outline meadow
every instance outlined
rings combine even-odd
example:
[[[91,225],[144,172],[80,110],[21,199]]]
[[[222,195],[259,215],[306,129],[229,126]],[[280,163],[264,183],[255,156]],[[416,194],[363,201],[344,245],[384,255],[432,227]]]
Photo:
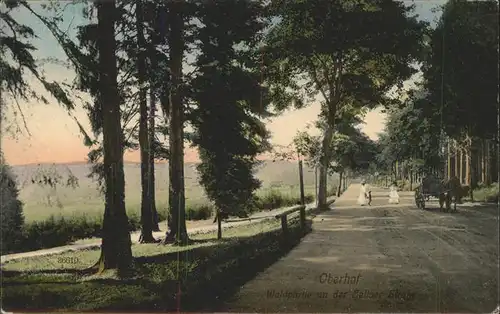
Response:
[[[23,210],[26,223],[41,221],[54,217],[73,217],[102,218],[103,212],[104,200],[98,189],[95,181],[87,176],[90,170],[89,165],[84,163],[75,163],[71,164],[50,164],[13,166],[13,171],[16,175],[20,192],[20,199],[24,205]],[[297,163],[282,161],[265,161],[257,168],[256,175],[262,182],[262,186],[256,194],[262,199],[271,202],[281,199],[284,204],[295,203],[300,197],[298,168]],[[209,218],[205,216],[212,210],[211,205],[197,179],[196,164],[192,163],[185,163],[185,183],[186,205],[187,211],[204,211],[204,215],[193,215],[192,219]],[[127,162],[124,167],[126,185],[125,189],[127,214],[133,217],[138,216],[140,211],[141,188],[140,183],[140,164]],[[155,169],[157,210],[161,216],[165,216],[168,206],[168,163],[157,163]],[[78,186],[74,188],[58,185],[54,188],[31,183],[31,178],[39,172],[60,173],[64,182],[71,172],[78,180]],[[305,194],[313,198],[315,187],[314,170],[304,165],[304,176]],[[338,177],[330,177],[329,185],[332,189],[338,181]],[[268,209],[272,204],[262,203],[263,209]]]

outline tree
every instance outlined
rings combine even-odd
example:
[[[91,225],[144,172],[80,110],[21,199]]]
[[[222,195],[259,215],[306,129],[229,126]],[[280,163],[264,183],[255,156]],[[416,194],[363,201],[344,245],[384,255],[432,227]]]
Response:
[[[339,2],[327,1],[276,1],[274,5],[281,20],[271,31],[267,39],[267,51],[274,63],[274,68],[284,72],[283,76],[301,79],[306,82],[303,86],[311,97],[319,93],[323,96],[322,113],[327,122],[322,138],[322,150],[320,176],[319,207],[326,206],[326,186],[327,170],[332,154],[330,147],[334,132],[336,119],[341,117],[344,109],[349,107],[360,108],[391,104],[387,93],[389,89],[409,78],[416,71],[409,65],[420,57],[425,23],[417,21],[415,17],[409,17],[413,8],[396,1],[343,1]]]
[[[384,131],[384,135],[378,140],[382,147],[381,158],[385,160],[388,167],[392,168],[396,161],[401,161],[413,159],[423,160],[423,167],[429,171],[438,169],[442,169],[442,159],[440,152],[442,143],[440,121],[434,116],[427,116],[425,113],[425,107],[429,105],[422,90],[418,90],[411,93],[409,97],[402,102],[403,106],[389,110]]]
[[[136,20],[137,42],[137,73],[139,89],[139,103],[140,108],[139,125],[139,138],[141,158],[141,185],[142,189],[141,198],[141,227],[140,243],[149,243],[156,242],[152,235],[153,223],[153,214],[151,204],[151,191],[155,188],[149,184],[154,183],[151,179],[151,161],[150,157],[151,151],[150,143],[151,145],[150,133],[148,130],[148,118],[147,97],[146,76],[147,72],[146,63],[147,50],[144,34],[144,17],[142,0],[136,0]]]
[[[169,217],[168,221],[169,229],[165,239],[165,243],[174,241],[179,244],[185,244],[189,241],[186,225],[185,200],[184,171],[184,107],[182,95],[182,67],[184,47],[184,35],[183,30],[184,26],[183,13],[185,6],[184,1],[172,1],[168,3],[169,45],[170,49],[169,53],[170,77],[171,81],[169,91],[169,111],[164,111],[168,114],[169,132],[169,147],[170,151],[169,164]]]
[[[1,244],[0,251],[2,255],[19,248],[22,240],[22,228],[24,224],[23,208],[23,204],[18,198],[18,190],[15,177],[10,168],[5,162],[2,154],[0,151],[0,213]]]
[[[152,114],[148,120],[147,101],[146,96],[147,90],[146,77],[152,77],[153,70],[148,66],[147,59],[154,58],[149,53],[153,48],[154,43],[145,44],[144,36],[144,25],[148,15],[138,11],[144,11],[142,2],[134,7],[131,1],[121,3],[117,10],[120,15],[118,26],[121,30],[120,36],[117,36],[117,57],[120,70],[119,90],[123,104],[122,109],[124,113],[122,116],[124,145],[123,149],[135,149],[140,148],[142,161],[141,172],[141,181],[143,193],[141,204],[141,219],[144,225],[142,230],[145,234],[140,239],[148,242],[152,241],[152,235],[150,229],[158,230],[158,218],[154,201],[154,150],[158,150],[160,156],[163,146],[156,137],[156,130],[154,126],[154,105],[148,114]],[[78,58],[79,67],[85,65],[86,71],[77,71],[79,77],[75,87],[85,92],[89,92],[94,98],[94,104],[88,103],[83,107],[87,110],[95,139],[88,145],[94,147],[88,155],[91,171],[89,177],[96,179],[102,193],[104,178],[102,160],[102,144],[98,139],[102,134],[102,110],[98,98],[98,54],[96,44],[98,35],[96,25],[92,23],[79,28],[78,39],[82,51]],[[150,83],[150,91],[155,86]],[[137,125],[139,125],[139,131],[137,134]],[[148,128],[148,123],[153,125]],[[140,105],[136,106],[137,101]]]
[[[352,111],[344,113],[344,120],[338,120],[335,126],[336,130],[332,137],[329,149],[332,153],[331,159],[327,169],[329,173],[335,172],[339,174],[339,182],[337,194],[339,196],[342,183],[345,178],[346,171],[368,171],[370,163],[374,161],[377,151],[377,145],[371,140],[356,127],[361,121],[357,113]],[[293,141],[300,154],[307,157],[307,161],[310,166],[317,167],[321,162],[321,136],[313,136],[306,132],[298,132]],[[321,130],[327,127],[326,121],[320,119],[315,125]]]
[[[479,148],[478,139],[484,139],[498,143],[497,135],[498,73],[496,66],[498,61],[498,1],[481,1],[471,2],[463,0],[450,0],[443,6],[443,13],[436,28],[432,33],[429,51],[428,59],[423,70],[426,88],[429,92],[427,99],[427,104],[424,108],[426,116],[441,120],[442,129],[458,146],[465,154],[467,166],[466,181],[473,189],[477,182],[476,168],[475,166]]]
[[[128,227],[128,219],[126,214],[125,205],[123,160],[120,97],[117,84],[116,49],[115,36],[115,27],[116,9],[114,0],[96,2],[97,7],[98,23],[97,28],[100,35],[97,40],[99,56],[99,90],[100,100],[103,116],[102,122],[103,136],[103,146],[104,158],[103,162],[106,187],[105,196],[105,209],[103,223],[101,254],[99,266],[99,272],[109,269],[127,270],[132,265],[131,239]]]
[[[498,88],[498,72],[495,66],[498,60],[498,1],[489,1],[471,2],[463,0],[450,0],[445,5],[438,25],[432,34],[429,57],[423,70],[428,94],[429,105],[426,109],[443,118],[443,127],[448,135],[455,138],[460,137],[466,132],[470,137],[495,138],[497,130],[496,111]]]
[[[198,75],[191,81],[192,99],[196,106],[190,113],[190,120],[195,130],[193,144],[199,148],[201,163],[196,167],[200,175],[199,180],[210,200],[215,203],[217,210],[216,217],[219,226],[218,238],[222,238],[221,225],[222,218],[229,215],[247,217],[248,212],[254,207],[255,191],[262,184],[254,176],[255,167],[258,163],[256,156],[270,147],[267,141],[269,135],[264,124],[259,120],[259,116],[265,116],[269,101],[261,97],[266,93],[260,85],[260,63],[259,52],[253,49],[264,26],[259,20],[264,10],[259,2],[233,1],[225,2],[209,2],[201,4],[198,11],[200,26],[197,30],[196,35],[200,42],[198,47],[199,53],[196,63]]]

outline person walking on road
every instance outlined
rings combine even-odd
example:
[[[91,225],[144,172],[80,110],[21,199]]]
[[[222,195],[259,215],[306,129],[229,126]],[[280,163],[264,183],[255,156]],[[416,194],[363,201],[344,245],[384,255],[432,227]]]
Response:
[[[364,179],[361,183],[361,186],[358,199],[357,201],[358,205],[359,205],[363,206],[367,204],[367,189],[365,180]]]
[[[389,198],[389,204],[399,204],[399,196],[397,190],[397,186],[395,182],[391,185],[390,189]]]

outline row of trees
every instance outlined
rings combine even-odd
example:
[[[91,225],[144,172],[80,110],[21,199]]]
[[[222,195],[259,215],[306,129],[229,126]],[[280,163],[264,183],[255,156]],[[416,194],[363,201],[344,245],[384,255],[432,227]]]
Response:
[[[462,183],[474,188],[481,182],[488,184],[498,180],[498,47],[498,3],[494,1],[483,1],[471,2],[459,0],[450,0],[443,7],[443,13],[435,29],[430,32],[427,57],[422,65],[423,81],[417,86],[417,90],[409,94],[403,106],[389,112],[385,133],[381,137],[380,143],[384,148],[378,159],[382,168],[388,170],[396,176],[432,172],[447,177],[457,176]]]
[[[142,192],[142,241],[153,241],[152,232],[156,225],[154,203],[154,158],[167,157],[169,162],[169,228],[165,242],[187,243],[183,164],[184,141],[188,140],[199,150],[201,162],[199,166],[200,182],[221,213],[226,212],[243,216],[259,183],[252,175],[257,155],[269,149],[269,135],[261,119],[277,114],[290,107],[300,108],[322,97],[318,127],[322,133],[320,138],[299,137],[296,142],[312,141],[307,150],[315,149],[310,159],[318,161],[320,172],[318,203],[322,207],[326,205],[328,170],[344,171],[357,165],[366,166],[366,154],[373,154],[372,143],[353,126],[365,111],[379,105],[391,107],[396,101],[386,93],[410,77],[417,69],[411,65],[422,57],[425,24],[411,15],[412,7],[398,1],[274,1],[224,1],[220,2],[127,0],[118,2],[106,0],[80,4],[89,22],[79,28],[76,40],[59,28],[57,18],[48,18],[36,12],[27,0],[6,1],[9,10],[24,8],[42,21],[60,43],[77,74],[77,80],[70,86],[47,81],[38,71],[31,54],[34,48],[21,41],[34,36],[34,31],[16,21],[7,12],[1,16],[11,27],[13,35],[3,36],[1,53],[11,52],[20,68],[3,61],[2,66],[11,74],[1,86],[15,98],[32,96],[21,70],[29,69],[56,98],[71,112],[76,105],[70,96],[77,90],[92,96],[92,102],[84,105],[91,122],[93,132],[87,132],[80,126],[87,146],[92,149],[88,159],[94,164],[94,173],[103,183],[105,203],[101,257],[97,265],[100,271],[110,268],[126,269],[131,266],[132,258],[124,199],[123,153],[125,149],[141,149]],[[162,144],[157,135],[162,133],[168,136],[168,145]],[[56,2],[50,9],[57,12],[63,8]],[[193,132],[184,132],[187,125],[192,127]],[[154,115],[160,108],[163,115]],[[186,65],[193,69],[189,74]]]

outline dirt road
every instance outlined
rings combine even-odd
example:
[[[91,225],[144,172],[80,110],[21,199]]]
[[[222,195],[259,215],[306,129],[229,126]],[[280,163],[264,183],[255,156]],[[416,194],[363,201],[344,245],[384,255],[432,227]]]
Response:
[[[373,189],[373,202],[371,207],[361,207],[354,205],[360,185],[352,185],[335,203],[332,210],[315,217],[312,232],[289,254],[241,288],[240,292],[221,310],[231,312],[411,312],[453,312],[490,313],[498,306],[498,211],[495,205],[471,207],[459,207],[459,213],[439,213],[437,202],[431,205],[434,209],[420,210],[414,205],[411,193],[401,193],[401,205],[388,205],[388,190]]]

